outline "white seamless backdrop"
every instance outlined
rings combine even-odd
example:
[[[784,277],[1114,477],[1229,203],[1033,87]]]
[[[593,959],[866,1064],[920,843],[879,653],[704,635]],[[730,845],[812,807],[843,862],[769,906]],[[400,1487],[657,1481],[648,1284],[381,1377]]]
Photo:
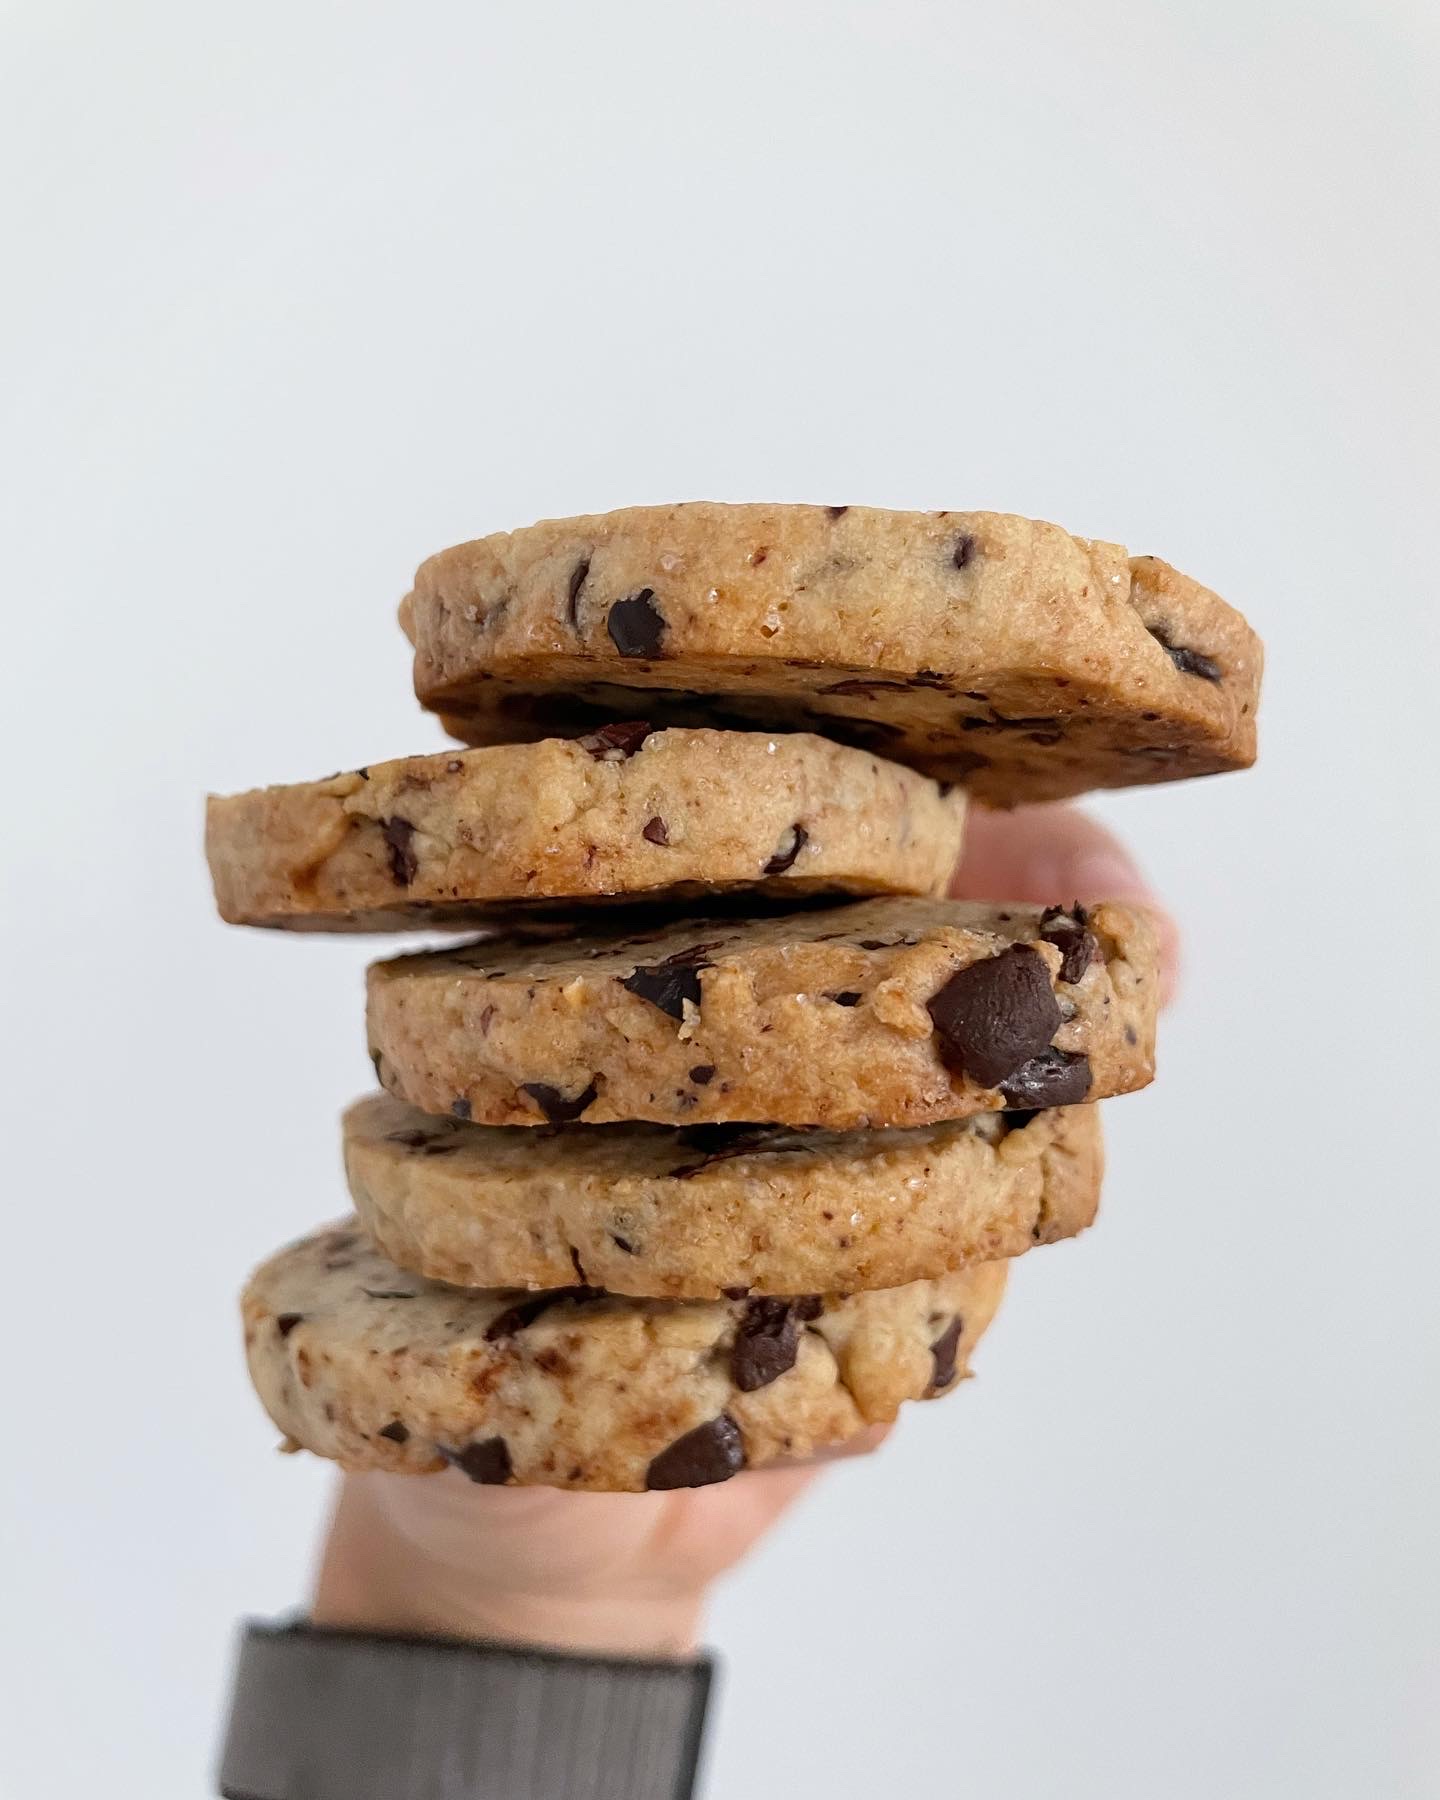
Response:
[[[224,933],[212,917],[199,849],[201,795],[438,745],[413,703],[393,605],[423,553],[532,518],[668,498],[782,498],[1027,511],[1173,559],[1245,608],[1271,644],[1258,771],[1095,803],[1136,845],[1188,928],[1189,970],[1154,1090],[1109,1108],[1113,1172],[1099,1229],[1023,1263],[972,1387],[908,1420],[881,1457],[837,1471],[719,1596],[710,1633],[728,1664],[707,1770],[709,1797],[949,1793],[1019,1800],[1417,1800],[1440,1793],[1435,1107],[1435,564],[1440,66],[1435,9],[1398,0],[1019,0],[760,0],[518,4],[16,0],[0,9],[3,703],[5,1411],[0,1797],[184,1800],[205,1790],[234,1619],[299,1597],[329,1479],[319,1463],[279,1457],[243,1376],[232,1296],[250,1263],[342,1203],[334,1117],[368,1079],[359,1006],[365,943]]]

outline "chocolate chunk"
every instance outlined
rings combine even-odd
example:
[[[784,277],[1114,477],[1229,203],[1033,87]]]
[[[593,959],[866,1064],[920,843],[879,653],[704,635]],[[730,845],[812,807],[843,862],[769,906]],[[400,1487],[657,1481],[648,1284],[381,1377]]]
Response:
[[[738,1473],[745,1465],[744,1443],[739,1429],[729,1414],[722,1414],[686,1433],[653,1459],[647,1470],[646,1487],[651,1490],[667,1490],[703,1486],[726,1480]]]
[[[930,1347],[933,1361],[933,1368],[930,1386],[932,1392],[941,1392],[955,1380],[957,1352],[963,1328],[961,1319],[956,1316]]]
[[[949,684],[947,678],[940,672],[927,669],[922,669],[912,673],[907,679],[909,686],[945,690]]]
[[[1060,951],[1063,956],[1058,978],[1067,984],[1077,982],[1100,953],[1097,940],[1088,927],[1088,911],[1078,901],[1067,911],[1057,906],[1048,908],[1042,913],[1039,934],[1040,938]]]
[[[909,681],[896,681],[873,678],[851,678],[819,688],[820,693],[833,695],[870,698],[879,693],[908,691],[911,685]]]
[[[304,1318],[304,1314],[296,1312],[287,1312],[276,1316],[275,1322],[278,1333],[282,1339],[287,1337]]]
[[[722,1288],[721,1292],[724,1297],[732,1301],[739,1301],[748,1298],[751,1290],[748,1286],[734,1286]]]
[[[622,1253],[632,1256],[638,1254],[636,1247],[632,1242],[620,1234],[610,1230],[607,1234],[613,1243]]]
[[[572,1244],[569,1248],[570,1259],[579,1283],[587,1286],[587,1276],[577,1247]]]
[[[447,1142],[431,1141],[423,1146],[420,1153],[427,1157],[437,1157],[457,1153],[460,1148],[459,1143],[452,1141]]]
[[[974,559],[978,546],[976,536],[967,533],[959,536],[955,544],[952,556],[953,566],[958,570],[964,570]]]
[[[552,1124],[569,1123],[580,1117],[597,1096],[598,1089],[594,1078],[577,1098],[567,1099],[556,1087],[543,1083],[521,1083],[520,1090],[534,1100],[547,1121]]]
[[[462,1120],[470,1120],[472,1116],[472,1106],[470,1100],[464,1096],[459,1096],[452,1100],[450,1110],[455,1117]]]
[[[398,886],[408,886],[413,880],[418,868],[418,861],[413,849],[414,825],[403,817],[395,816],[381,821],[382,834],[389,851],[389,867],[393,879]]]
[[[939,1053],[947,1067],[987,1087],[997,1086],[1047,1049],[1063,1020],[1042,958],[1030,947],[1017,945],[956,971],[927,1004],[939,1038]]]
[[[1012,1107],[1029,1108],[1045,1108],[1079,1103],[1085,1099],[1091,1087],[1092,1073],[1088,1058],[1082,1054],[1047,1049],[1017,1068],[1000,1086],[1001,1094]]]
[[[850,510],[849,506],[830,506],[825,509],[829,517],[833,520],[841,517]]]
[[[1032,1108],[1003,1110],[998,1116],[1004,1129],[1004,1134],[1025,1129],[1036,1116],[1038,1109]]]
[[[653,731],[651,724],[645,721],[627,721],[604,725],[576,741],[596,760],[626,760],[635,754]]]
[[[642,828],[642,837],[647,841],[659,847],[668,847],[670,842],[668,827],[664,819],[657,815],[650,818]]]
[[[784,1299],[758,1298],[751,1301],[737,1328],[730,1360],[731,1375],[736,1387],[743,1392],[751,1392],[768,1385],[794,1365],[798,1352],[799,1328],[793,1307]]]
[[[499,1314],[485,1330],[484,1337],[487,1342],[495,1342],[514,1335],[525,1328],[552,1306],[560,1296],[555,1292],[545,1292],[511,1307]]]
[[[851,990],[846,990],[829,994],[824,996],[833,1003],[845,1008],[852,1008],[860,1002],[862,995],[859,991]]]
[[[409,1440],[410,1432],[401,1420],[395,1420],[380,1429],[377,1434],[381,1438],[386,1439],[398,1445],[403,1445]]]
[[[866,939],[858,941],[858,947],[868,951],[875,951],[895,946],[895,940]]]
[[[1198,677],[1213,683],[1219,683],[1222,679],[1222,670],[1215,660],[1193,649],[1175,644],[1167,624],[1155,624],[1147,626],[1147,630],[1166,651],[1174,665],[1180,672]]]
[[[439,1447],[440,1453],[448,1463],[460,1469],[472,1482],[488,1485],[501,1485],[509,1480],[513,1472],[511,1455],[503,1437],[497,1436],[455,1450]]]
[[[654,965],[636,967],[621,983],[626,990],[656,1006],[672,1018],[682,1021],[686,999],[699,1008],[702,996],[699,972],[713,966],[705,957],[705,952],[717,946],[714,942],[689,947]]]
[[[417,1293],[413,1290],[377,1290],[366,1287],[361,1291],[374,1300],[409,1300],[417,1297]]]
[[[692,1067],[688,1072],[690,1081],[701,1086],[708,1085],[714,1077],[717,1066],[709,1064],[703,1064]]]
[[[820,1295],[803,1295],[795,1298],[792,1302],[796,1317],[803,1322],[809,1322],[819,1318],[824,1310],[824,1301]]]
[[[567,592],[566,617],[571,629],[578,633],[579,626],[578,603],[581,591],[589,574],[591,560],[589,556],[584,556],[576,564],[572,570],[569,578]]]
[[[749,1155],[809,1152],[813,1147],[804,1134],[783,1127],[738,1123],[726,1123],[690,1127],[676,1132],[676,1141],[702,1152],[701,1160],[669,1171],[670,1179],[688,1179],[714,1163]]]
[[[809,836],[805,827],[797,822],[783,835],[775,852],[763,868],[762,873],[768,876],[780,875],[788,871],[795,863]]]
[[[419,1128],[388,1133],[385,1141],[397,1144],[405,1148],[417,1149],[431,1142],[432,1134]]]
[[[607,632],[620,655],[629,658],[652,658],[660,656],[667,623],[655,603],[654,590],[647,587],[632,595],[615,602],[611,607],[607,619]]]
[[[485,1341],[495,1342],[514,1335],[525,1329],[545,1312],[561,1302],[581,1303],[600,1297],[603,1291],[585,1284],[575,1287],[550,1290],[536,1295],[505,1310],[493,1320],[484,1333]]]

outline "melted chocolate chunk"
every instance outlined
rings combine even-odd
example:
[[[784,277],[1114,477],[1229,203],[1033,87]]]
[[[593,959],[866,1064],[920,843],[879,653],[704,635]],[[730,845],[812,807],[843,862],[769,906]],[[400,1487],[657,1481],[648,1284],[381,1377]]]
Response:
[[[552,1124],[570,1123],[581,1116],[597,1096],[598,1088],[594,1078],[577,1098],[568,1099],[554,1086],[537,1082],[520,1084],[520,1091],[532,1098],[547,1121]]]
[[[564,1289],[557,1289],[538,1294],[507,1309],[496,1317],[487,1328],[484,1334],[485,1341],[494,1342],[513,1336],[522,1331],[552,1307],[563,1302],[577,1303],[592,1300],[601,1296],[602,1290],[586,1285]]]
[[[682,1020],[684,1016],[684,1003],[687,999],[698,1008],[701,1003],[700,971],[714,966],[706,959],[705,952],[718,946],[713,942],[688,947],[655,965],[637,967],[620,982],[626,990],[656,1006],[673,1019]]]
[[[849,506],[830,506],[825,509],[831,519],[837,519],[841,517],[850,510]]]
[[[788,871],[795,863],[809,836],[805,827],[797,822],[783,835],[775,852],[763,867],[762,874],[769,876],[779,875]]]
[[[688,1072],[688,1076],[691,1082],[701,1086],[708,1085],[713,1079],[716,1073],[716,1065],[703,1064],[692,1067]]]
[[[472,1106],[470,1100],[464,1096],[459,1096],[451,1101],[451,1113],[457,1118],[463,1120],[470,1120],[472,1116]]]
[[[930,1386],[932,1392],[941,1392],[955,1380],[957,1354],[963,1328],[961,1319],[956,1316],[930,1347],[933,1361],[933,1368]]]
[[[883,692],[906,692],[912,684],[907,681],[897,681],[874,678],[850,678],[822,687],[819,691],[824,694],[868,698]]]
[[[737,1328],[730,1360],[731,1375],[735,1385],[741,1392],[751,1392],[768,1385],[793,1366],[798,1355],[799,1327],[794,1308],[784,1299],[758,1298],[750,1302]]]
[[[1063,1020],[1054,995],[1044,961],[1029,947],[1017,945],[956,971],[927,1004],[938,1036],[939,1054],[947,1067],[987,1087],[996,1087],[1046,1050]]]
[[[612,604],[607,619],[607,632],[620,655],[629,658],[655,658],[661,654],[667,623],[655,603],[654,590],[647,587]]]
[[[803,1322],[809,1322],[819,1318],[824,1310],[824,1301],[821,1295],[805,1295],[796,1297],[792,1302],[796,1317]]]
[[[668,827],[664,819],[658,815],[650,818],[642,829],[642,837],[647,841],[659,847],[668,847],[670,843]]]
[[[375,1300],[407,1300],[417,1298],[415,1290],[377,1290],[366,1287],[361,1290],[365,1295]]]
[[[626,721],[606,725],[578,739],[578,744],[596,760],[622,760],[634,756],[652,732],[654,728],[646,721]]]
[[[571,572],[567,588],[566,619],[572,630],[578,633],[579,625],[578,604],[580,595],[590,571],[591,560],[588,555],[578,561]]]
[[[473,1482],[486,1485],[501,1485],[509,1480],[513,1472],[511,1455],[503,1437],[496,1436],[453,1451],[439,1445],[440,1453],[448,1463],[458,1468]]]
[[[417,1149],[432,1142],[432,1133],[419,1129],[410,1129],[386,1134],[386,1141],[411,1149]]]
[[[732,1286],[721,1289],[723,1297],[732,1301],[738,1301],[746,1299],[750,1293],[750,1286]]]
[[[418,860],[413,850],[414,825],[404,817],[395,816],[381,821],[382,835],[387,846],[390,872],[397,886],[409,886],[418,870]]]
[[[282,1339],[287,1337],[305,1317],[304,1313],[288,1312],[276,1316],[275,1323],[278,1334]]]
[[[1088,1058],[1081,1054],[1048,1049],[1018,1067],[1001,1085],[1000,1092],[1012,1108],[1046,1108],[1079,1103],[1085,1099],[1091,1087],[1092,1073]]]
[[[623,1236],[613,1231],[607,1233],[613,1243],[622,1253],[633,1256],[639,1253],[633,1243]]]
[[[377,1434],[381,1438],[386,1439],[398,1445],[403,1445],[409,1440],[410,1432],[401,1420],[395,1420],[380,1429]]]
[[[732,1123],[689,1127],[676,1133],[677,1141],[702,1152],[701,1158],[693,1163],[672,1169],[669,1173],[671,1179],[689,1179],[714,1163],[750,1155],[809,1151],[812,1147],[803,1136],[784,1127]]]
[[[707,1485],[726,1480],[738,1473],[745,1465],[744,1443],[738,1427],[728,1414],[722,1414],[686,1433],[653,1459],[647,1471],[646,1487],[651,1490],[667,1490]]]
[[[1222,670],[1216,661],[1200,652],[1174,643],[1167,624],[1155,624],[1146,627],[1150,634],[1166,651],[1175,667],[1181,672],[1218,684],[1222,679]]]
[[[978,548],[978,543],[975,535],[966,533],[959,536],[956,541],[951,558],[954,567],[958,570],[963,570],[973,561]]]
[[[1042,913],[1039,934],[1041,940],[1055,947],[1063,956],[1058,978],[1067,984],[1077,982],[1100,953],[1098,942],[1088,927],[1089,912],[1078,901],[1067,911],[1057,906],[1048,908]]]

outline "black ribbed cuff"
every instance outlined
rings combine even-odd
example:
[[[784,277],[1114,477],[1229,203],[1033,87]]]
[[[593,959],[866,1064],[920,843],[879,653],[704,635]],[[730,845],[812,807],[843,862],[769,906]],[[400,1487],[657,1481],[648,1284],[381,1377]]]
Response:
[[[693,1793],[713,1665],[708,1658],[678,1661],[579,1656],[513,1646],[388,1636],[251,1622],[242,1637],[219,1787],[226,1800],[688,1800]]]

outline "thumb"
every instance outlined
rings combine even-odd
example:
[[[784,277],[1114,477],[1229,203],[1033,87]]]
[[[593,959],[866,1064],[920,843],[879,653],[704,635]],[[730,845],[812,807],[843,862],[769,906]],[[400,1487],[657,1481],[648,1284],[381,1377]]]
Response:
[[[1179,928],[1120,839],[1096,820],[1068,804],[1050,804],[1003,812],[972,807],[964,853],[950,890],[955,897],[1065,905],[1106,900],[1129,901],[1145,906],[1157,924],[1161,948],[1161,994],[1165,1002],[1174,997],[1180,966]]]

